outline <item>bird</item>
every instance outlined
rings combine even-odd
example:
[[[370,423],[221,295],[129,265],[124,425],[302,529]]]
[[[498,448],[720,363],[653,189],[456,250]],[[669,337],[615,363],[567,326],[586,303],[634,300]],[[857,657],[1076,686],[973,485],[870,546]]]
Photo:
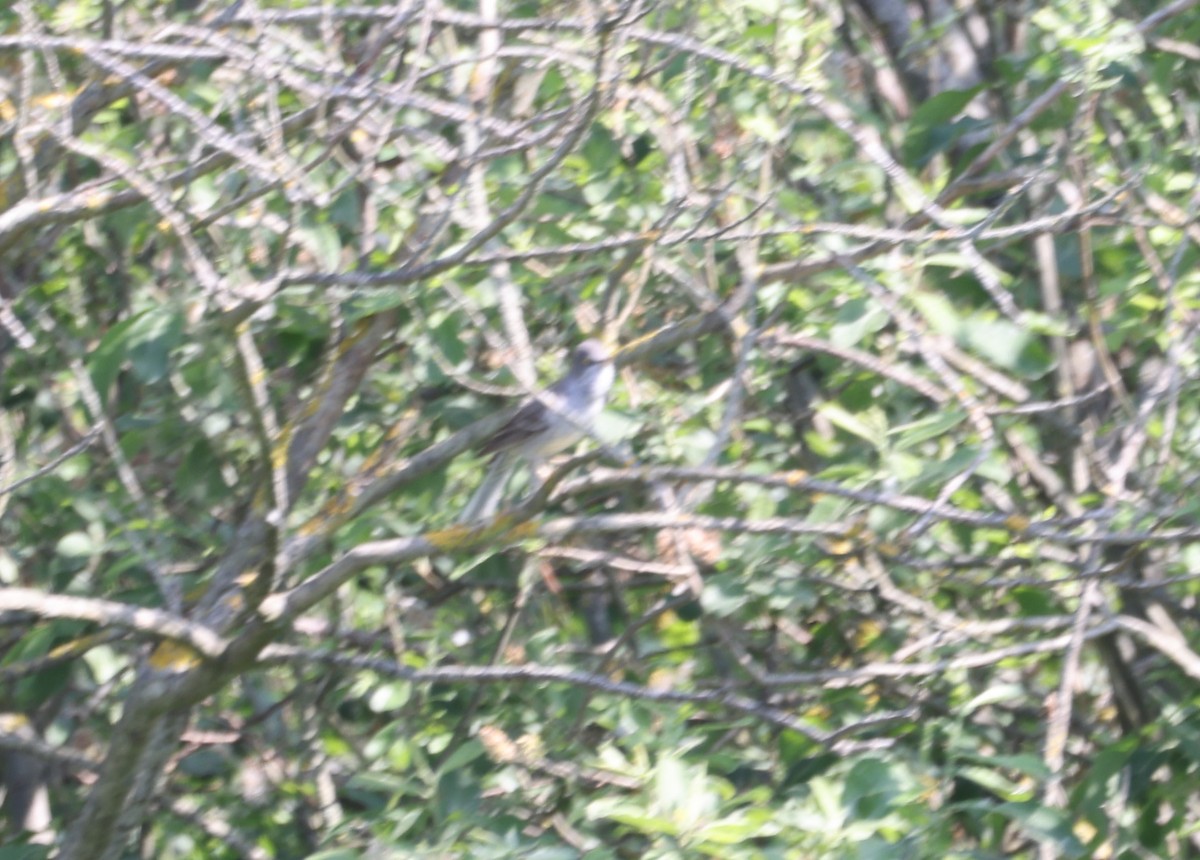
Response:
[[[579,344],[571,355],[568,371],[560,380],[532,398],[478,448],[479,453],[493,456],[483,481],[460,515],[459,522],[473,522],[492,516],[498,507],[508,482],[519,461],[525,460],[535,478],[537,466],[546,459],[567,449],[592,432],[615,378],[615,369],[611,353],[603,343],[595,339],[588,339]]]

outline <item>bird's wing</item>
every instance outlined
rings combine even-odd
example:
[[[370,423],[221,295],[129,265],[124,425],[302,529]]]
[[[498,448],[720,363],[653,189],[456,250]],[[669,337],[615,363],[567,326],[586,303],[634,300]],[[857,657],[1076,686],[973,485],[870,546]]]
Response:
[[[541,400],[535,399],[525,405],[512,418],[481,445],[478,451],[482,454],[490,454],[510,448],[548,429],[550,416],[547,407]]]

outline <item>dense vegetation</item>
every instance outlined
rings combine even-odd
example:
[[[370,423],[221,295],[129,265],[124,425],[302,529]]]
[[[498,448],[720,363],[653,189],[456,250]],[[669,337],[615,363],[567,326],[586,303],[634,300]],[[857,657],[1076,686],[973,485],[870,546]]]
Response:
[[[0,757],[6,814],[0,858],[686,857],[997,858],[1200,856],[1200,656],[1197,652],[1199,399],[1200,17],[1195,0],[1013,3],[775,0],[348,4],[23,0],[0,8]],[[561,374],[568,350],[588,336],[618,349],[619,379],[593,438],[511,495],[498,518],[467,526],[456,517],[489,465],[471,450],[520,399]]]

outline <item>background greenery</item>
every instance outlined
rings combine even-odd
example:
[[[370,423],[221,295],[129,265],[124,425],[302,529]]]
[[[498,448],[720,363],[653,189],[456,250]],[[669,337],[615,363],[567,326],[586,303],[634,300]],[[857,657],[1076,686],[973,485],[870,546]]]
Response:
[[[857,858],[1178,857],[1200,855],[1196,496],[1200,15],[1189,2],[903,3],[769,0],[347,4],[25,0],[0,8],[0,769],[7,813],[0,858],[603,857]],[[487,464],[467,450],[497,424],[502,407],[560,374],[568,348],[590,335],[621,348],[619,380],[598,433],[533,496],[514,486],[509,513],[473,528],[454,521]]]

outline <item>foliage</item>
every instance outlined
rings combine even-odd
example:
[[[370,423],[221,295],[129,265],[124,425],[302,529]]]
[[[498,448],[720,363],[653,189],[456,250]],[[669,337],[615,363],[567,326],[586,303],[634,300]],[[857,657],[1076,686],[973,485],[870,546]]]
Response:
[[[722,3],[240,4],[75,1],[0,8],[0,768],[9,816],[0,857],[151,857],[920,858],[1182,856],[1196,851],[1200,719],[1194,625],[1200,403],[1197,399],[1197,12],[1189,4],[1049,2],[1021,20],[1016,6],[831,4],[746,0]],[[455,521],[489,464],[469,450],[499,424],[502,406],[561,374],[568,348],[588,336],[619,347],[620,380],[585,453],[510,489],[508,510],[485,524]]]

